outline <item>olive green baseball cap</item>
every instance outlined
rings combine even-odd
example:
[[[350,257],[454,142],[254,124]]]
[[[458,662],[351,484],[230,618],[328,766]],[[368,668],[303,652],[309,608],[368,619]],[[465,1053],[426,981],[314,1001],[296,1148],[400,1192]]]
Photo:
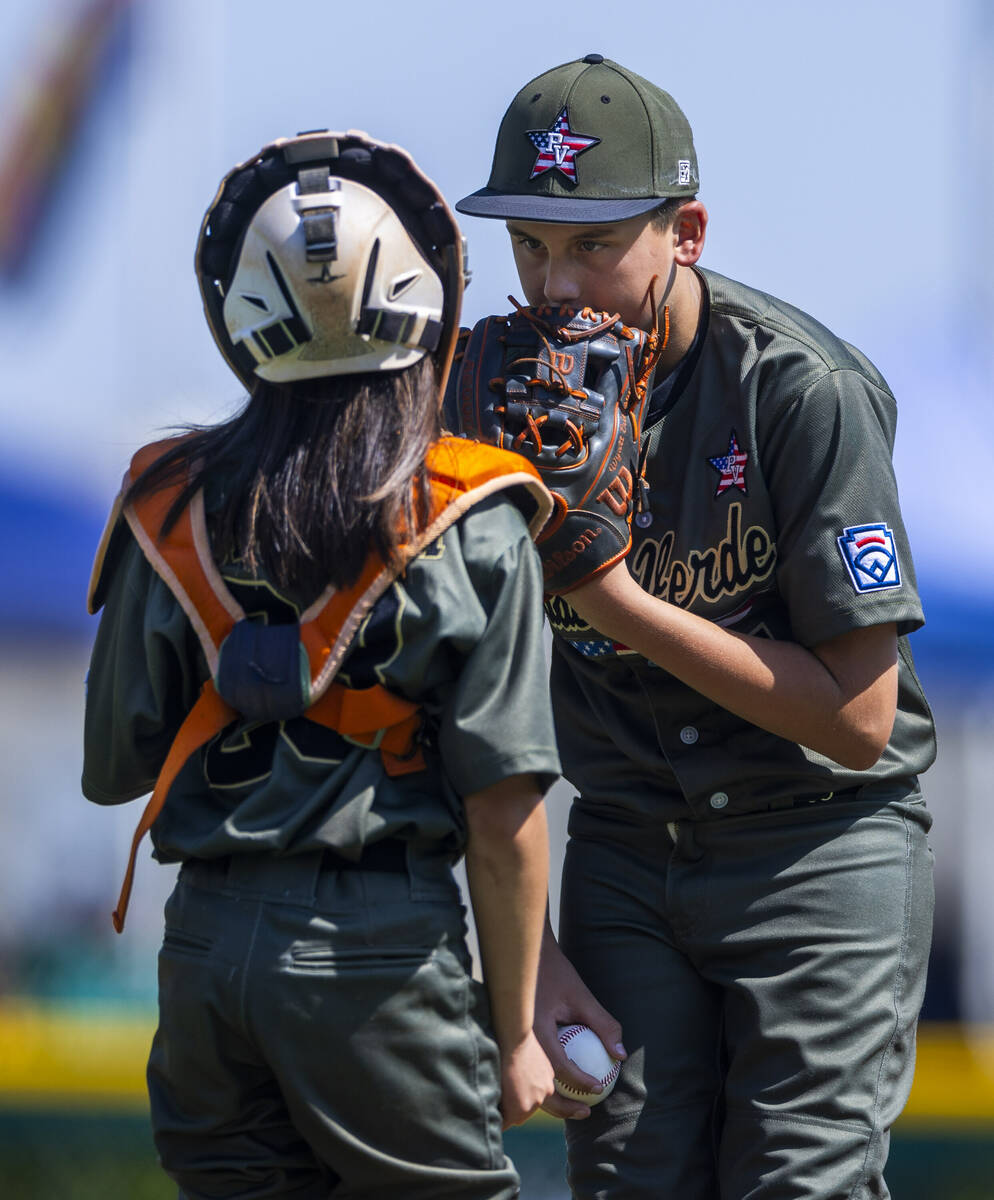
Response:
[[[458,212],[484,217],[587,224],[625,219],[657,208],[666,198],[696,195],[699,185],[698,165],[690,125],[672,96],[643,78],[599,54],[592,53],[537,76],[518,92],[505,114],[498,133],[491,174],[486,186],[457,202]]]

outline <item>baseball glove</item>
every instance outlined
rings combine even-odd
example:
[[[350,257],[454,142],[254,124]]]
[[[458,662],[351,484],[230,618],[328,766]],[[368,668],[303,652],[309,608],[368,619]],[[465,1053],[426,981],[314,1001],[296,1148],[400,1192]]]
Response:
[[[537,467],[557,506],[538,542],[547,594],[564,594],[582,585],[624,557],[631,546],[630,522],[644,486],[639,469],[639,436],[652,373],[665,341],[656,329],[649,333],[625,326],[617,315],[565,307],[522,307],[510,297],[517,310],[506,316],[484,318],[461,338],[445,404],[451,420],[457,418],[460,433],[520,453]]]

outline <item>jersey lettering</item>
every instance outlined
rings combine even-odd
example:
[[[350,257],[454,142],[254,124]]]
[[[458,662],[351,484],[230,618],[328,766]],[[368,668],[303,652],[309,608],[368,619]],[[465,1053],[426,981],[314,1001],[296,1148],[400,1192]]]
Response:
[[[565,598],[559,595],[547,595],[544,600],[544,607],[551,629],[555,633],[571,641],[571,635],[582,634],[589,635],[593,633],[592,628],[572,607]]]
[[[725,535],[717,545],[703,550],[691,550],[684,561],[672,558],[675,539],[674,531],[668,531],[659,539],[644,539],[631,558],[632,574],[646,591],[687,609],[697,600],[712,605],[727,597],[736,595],[769,577],[776,563],[776,547],[768,532],[759,525],[742,529],[742,504],[733,502],[729,507]]]

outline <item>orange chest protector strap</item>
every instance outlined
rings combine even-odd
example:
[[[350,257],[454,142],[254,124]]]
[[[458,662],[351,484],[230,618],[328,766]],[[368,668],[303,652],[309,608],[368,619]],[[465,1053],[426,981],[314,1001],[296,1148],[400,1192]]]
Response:
[[[133,838],[127,869],[113,921],[116,931],[122,931],[132,885],[138,846],[161,812],[175,777],[193,754],[239,717],[269,722],[301,716],[333,729],[348,740],[380,753],[388,774],[399,775],[424,769],[419,743],[421,707],[379,685],[364,689],[350,689],[334,680],[355,634],[377,600],[416,555],[482,498],[510,488],[525,511],[533,537],[537,536],[552,510],[552,501],[534,468],[521,457],[493,447],[447,437],[432,445],[428,457],[431,486],[431,513],[426,525],[401,546],[396,562],[386,565],[375,554],[369,557],[356,584],[342,591],[330,587],[302,614],[299,625],[266,626],[251,622],[223,580],[211,554],[202,493],[198,492],[166,535],[161,530],[183,483],[164,487],[114,511],[112,524],[120,511],[149,562],[174,594],[198,635],[211,675],[177,733]],[[148,446],[136,454],[124,488],[175,443],[169,441]],[[91,596],[99,583],[102,555],[109,541],[110,528],[98,551]]]
[[[337,686],[328,690],[318,703],[306,714],[308,718],[335,729],[353,741],[380,750],[388,774],[398,775],[422,769],[425,763],[416,742],[421,723],[418,706],[379,687],[359,690]],[[191,756],[241,715],[218,692],[213,680],[204,682],[200,695],[177,732],[133,836],[124,878],[112,921],[116,932],[122,932],[130,899],[139,845],[161,812],[176,776]]]

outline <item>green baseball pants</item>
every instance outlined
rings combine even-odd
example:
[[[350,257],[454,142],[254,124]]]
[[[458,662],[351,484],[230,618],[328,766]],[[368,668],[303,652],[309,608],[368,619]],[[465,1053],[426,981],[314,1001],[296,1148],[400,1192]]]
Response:
[[[507,1200],[519,1194],[518,1176],[502,1149],[497,1048],[489,1031],[489,1012],[483,987],[471,979],[461,898],[447,863],[407,863],[402,843],[380,844],[361,870],[321,853],[278,858],[258,854],[184,865],[166,909],[166,926],[159,964],[160,1021],[147,1068],[154,1134],[162,1165],[188,1200],[303,1200],[392,1197],[408,1200]]]
[[[560,943],[600,1002],[622,1023],[628,1058],[613,1092],[586,1120],[566,1122],[570,1185],[576,1200],[876,1200],[889,1196],[883,1177],[890,1127],[906,1102],[912,1081],[916,1023],[924,992],[933,907],[931,854],[925,838],[931,821],[919,794],[897,800],[856,799],[702,822],[681,822],[657,834],[612,825],[595,837],[589,816],[574,811],[563,879]]]

